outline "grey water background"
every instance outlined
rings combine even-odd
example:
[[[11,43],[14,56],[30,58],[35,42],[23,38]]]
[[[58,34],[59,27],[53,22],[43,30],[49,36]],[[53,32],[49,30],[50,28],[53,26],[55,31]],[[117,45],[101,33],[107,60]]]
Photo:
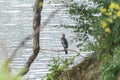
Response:
[[[33,32],[32,26],[33,16],[33,8],[34,0],[0,0],[0,43],[4,44],[4,46],[2,45],[0,45],[0,47],[4,47],[5,48],[5,52],[9,54],[13,51],[22,39]],[[41,48],[52,49],[58,50],[62,50],[63,48],[60,41],[61,34],[64,33],[66,34],[66,38],[68,39],[69,43],[69,48],[74,50],[78,51],[78,48],[74,45],[76,44],[70,44],[70,40],[72,40],[72,36],[74,35],[70,29],[58,28],[54,27],[52,27],[61,23],[72,24],[74,24],[75,23],[71,20],[70,20],[69,16],[65,14],[66,10],[66,8],[64,8],[56,14],[55,15],[55,16],[51,18],[49,23],[43,28],[40,34],[40,44]],[[26,80],[39,80],[47,73],[49,73],[48,69],[49,71],[48,63],[51,63],[50,59],[53,57],[57,57],[58,55],[62,58],[67,58],[76,55],[74,52],[70,52],[70,50],[68,56],[67,54],[66,56],[64,52],[56,53],[58,52],[45,51],[41,51],[36,59],[32,65],[31,64],[30,70],[25,76]],[[13,70],[13,73],[18,72],[22,67],[32,53],[32,40],[30,40],[24,45],[30,47],[26,47],[20,48],[20,49],[16,54],[10,66]],[[41,24],[45,21],[46,21],[48,17],[50,14],[51,13],[56,10],[57,6],[56,8],[55,5],[58,6],[61,4],[48,4],[47,0],[45,0],[44,5],[42,12],[42,17]],[[0,62],[2,62],[4,58],[2,49],[0,49]],[[78,63],[82,58],[81,57],[77,57],[77,58],[74,63]]]

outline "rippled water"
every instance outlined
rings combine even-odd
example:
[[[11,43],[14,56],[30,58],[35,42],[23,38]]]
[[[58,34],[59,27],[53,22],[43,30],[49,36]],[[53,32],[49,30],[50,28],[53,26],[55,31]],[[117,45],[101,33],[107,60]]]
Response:
[[[0,42],[2,42],[5,46],[2,47],[7,47],[5,48],[8,53],[11,53],[19,43],[22,39],[33,32],[32,28],[33,12],[33,6],[34,0],[0,0]],[[69,16],[64,14],[66,9],[63,9],[53,17],[50,21],[42,30],[40,36],[40,44],[41,48],[54,49],[58,50],[59,49],[63,49],[61,45],[60,38],[62,33],[65,33],[68,40],[69,42],[71,39],[72,34],[71,30],[67,30],[63,28],[57,29],[59,28],[52,27],[59,24],[60,22],[68,24],[72,24],[72,21],[69,21]],[[41,51],[38,56],[34,62],[31,66],[30,71],[25,75],[26,79],[31,80],[33,80],[33,78],[39,79],[48,72],[49,66],[48,68],[47,64],[50,63],[50,58],[53,57],[60,55],[61,58],[64,58],[69,57],[75,55],[75,54],[71,52],[70,51],[68,55],[65,55],[64,52],[59,53],[47,51]],[[29,40],[26,44],[26,46],[31,46],[29,47],[24,47],[19,50],[16,55],[11,65],[10,66],[16,71],[18,71],[24,64],[32,53],[32,40]],[[54,8],[54,4],[50,4],[52,5],[46,3],[47,0],[45,0],[45,3],[42,12],[42,23],[46,20],[47,20],[49,14],[57,8],[55,6]],[[70,45],[69,48],[76,50],[78,49],[72,44],[68,44]],[[1,60],[0,60],[1,62],[3,58],[2,54],[3,52],[0,48],[0,56]],[[79,56],[78,58],[76,61],[76,62],[80,60],[81,59]],[[55,5],[57,6],[59,6],[60,5]],[[3,45],[0,45],[1,46]]]

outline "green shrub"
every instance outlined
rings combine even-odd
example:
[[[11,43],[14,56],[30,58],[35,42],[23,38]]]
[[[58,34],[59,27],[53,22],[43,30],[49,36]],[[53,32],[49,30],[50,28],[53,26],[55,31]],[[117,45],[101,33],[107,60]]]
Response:
[[[50,67],[49,72],[51,72],[45,75],[47,76],[44,76],[42,80],[58,80],[58,79],[61,74],[61,73],[65,72],[69,69],[69,65],[73,64],[76,57],[80,55],[75,55],[77,56],[73,56],[67,59],[63,59],[58,56],[57,58],[55,57],[51,58],[51,62],[53,62],[47,65]]]

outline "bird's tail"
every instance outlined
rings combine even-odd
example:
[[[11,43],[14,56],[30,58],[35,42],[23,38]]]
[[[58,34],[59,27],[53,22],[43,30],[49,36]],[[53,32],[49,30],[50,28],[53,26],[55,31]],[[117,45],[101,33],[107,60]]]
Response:
[[[68,54],[67,50],[65,50],[65,54]]]

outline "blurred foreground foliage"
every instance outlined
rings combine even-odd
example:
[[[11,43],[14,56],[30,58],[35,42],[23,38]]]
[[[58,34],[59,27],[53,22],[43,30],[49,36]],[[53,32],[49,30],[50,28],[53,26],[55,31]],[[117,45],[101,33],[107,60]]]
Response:
[[[14,73],[13,74],[8,64],[8,61],[6,60],[1,64],[0,69],[0,80],[25,80],[21,74],[17,74],[20,72]]]

